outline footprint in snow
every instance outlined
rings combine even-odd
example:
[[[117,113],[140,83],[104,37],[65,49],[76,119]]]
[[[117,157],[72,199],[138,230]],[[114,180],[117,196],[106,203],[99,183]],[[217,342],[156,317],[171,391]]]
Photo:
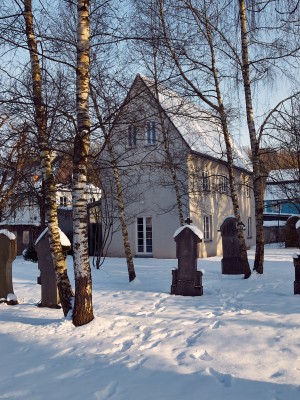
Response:
[[[67,354],[72,352],[73,350],[73,348],[67,348],[62,350],[50,357],[50,359],[53,359],[64,356]]]
[[[212,324],[210,326],[211,329],[218,329],[220,327],[221,323],[218,319],[217,321],[216,321]]]
[[[110,398],[116,393],[117,387],[117,382],[115,381],[113,381],[102,389],[94,393],[94,398],[97,400],[106,400]]]
[[[46,366],[42,364],[42,365],[37,366],[22,372],[15,375],[15,377],[20,377],[30,375],[35,375],[39,372],[41,372],[45,370],[46,368]]]
[[[208,373],[220,383],[221,383],[226,387],[230,387],[232,382],[232,375],[230,374],[224,374],[212,368],[208,368]]]
[[[276,372],[269,377],[272,378],[278,378],[283,376],[284,375],[283,372],[279,371]]]
[[[186,352],[184,351],[180,353],[176,356],[176,359],[179,365],[182,365],[183,363],[183,361],[186,357]]]
[[[152,349],[158,346],[161,342],[161,340],[156,340],[158,341],[151,341],[147,342],[144,344],[140,346],[140,350],[147,350]]]
[[[202,328],[198,330],[194,332],[195,333],[186,339],[186,344],[189,346],[193,345],[196,341],[198,338],[202,336],[203,332],[204,329]]]
[[[147,341],[147,340],[151,335],[151,329],[148,327],[144,326],[140,326],[139,329],[142,335],[142,341]]]
[[[61,380],[67,379],[70,378],[75,378],[79,377],[85,373],[85,369],[83,368],[75,368],[67,372],[56,377],[56,379]]]
[[[202,351],[197,351],[193,353],[190,354],[190,357],[194,359],[198,359],[204,361],[209,361],[213,360],[213,357],[208,354],[206,350]]]
[[[133,344],[133,340],[130,338],[125,338],[121,340],[116,340],[113,344],[119,347],[114,349],[116,349],[116,351],[122,351],[122,352],[127,350],[131,348]]]

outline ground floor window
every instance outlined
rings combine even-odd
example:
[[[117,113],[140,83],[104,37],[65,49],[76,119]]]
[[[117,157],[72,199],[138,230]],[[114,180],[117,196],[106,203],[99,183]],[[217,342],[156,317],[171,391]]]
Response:
[[[150,254],[153,252],[152,235],[152,218],[150,217],[138,217],[137,220],[137,250],[139,254]]]
[[[60,196],[60,206],[66,207],[67,205],[67,197],[65,196]]]
[[[212,216],[210,215],[208,216],[204,216],[203,219],[203,231],[204,239],[205,241],[209,241],[212,240]]]
[[[247,236],[248,238],[252,238],[252,218],[250,217],[248,217],[247,228]]]
[[[27,230],[25,231],[23,231],[23,243],[24,245],[28,245],[29,243],[29,238],[30,240],[29,235],[29,231]]]

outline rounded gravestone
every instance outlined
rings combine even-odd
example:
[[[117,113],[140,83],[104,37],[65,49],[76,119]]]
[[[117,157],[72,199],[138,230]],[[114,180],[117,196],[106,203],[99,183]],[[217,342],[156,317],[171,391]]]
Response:
[[[187,224],[179,228],[174,234],[174,239],[176,243],[176,254],[178,261],[178,268],[172,271],[172,279],[171,294],[186,296],[203,296],[202,276],[202,272],[197,270],[197,260],[199,252],[199,244],[201,243],[203,236],[202,232],[194,226],[189,225],[192,221],[189,218],[186,220]]]
[[[221,261],[222,269],[222,274],[231,275],[240,274],[244,273],[243,267],[243,263],[241,255],[241,246],[240,242],[238,238],[237,221],[235,217],[231,216],[225,218],[220,227],[221,234],[222,238],[223,256]]]
[[[292,216],[288,218],[288,219],[285,226],[285,246],[286,248],[293,247],[298,247],[299,243],[299,239],[297,233],[296,225],[297,223],[300,219],[300,217],[296,216]]]
[[[56,278],[50,246],[49,241],[48,228],[46,228],[40,235],[37,239],[35,244],[35,248],[37,252],[38,258],[38,267],[40,271],[40,276],[37,280],[40,285],[41,283],[41,300],[38,304],[39,307],[60,308],[59,304],[60,300],[56,282]],[[63,232],[59,228],[60,239],[63,251],[65,255],[67,251],[71,249],[71,244],[69,240]],[[66,263],[66,260],[63,261]]]
[[[5,301],[7,304],[12,305],[17,304],[17,300],[14,294],[12,278],[12,263],[16,257],[17,253],[17,249],[16,238],[14,234],[5,229],[0,231],[0,301]]]
[[[300,248],[300,219],[299,219],[296,224],[296,230],[298,238],[298,248]]]

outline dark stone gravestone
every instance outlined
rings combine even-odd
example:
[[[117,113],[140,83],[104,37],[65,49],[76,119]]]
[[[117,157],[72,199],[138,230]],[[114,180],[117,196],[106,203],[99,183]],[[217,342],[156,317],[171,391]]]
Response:
[[[222,238],[223,256],[221,263],[222,267],[222,274],[235,275],[244,273],[241,255],[241,246],[238,238],[237,221],[235,217],[230,216],[230,217],[225,218],[220,228]]]
[[[36,249],[38,257],[38,267],[40,271],[40,276],[37,280],[38,284],[41,284],[41,300],[38,304],[39,307],[60,308],[59,304],[60,302],[58,291],[56,283],[56,278],[50,248],[48,232],[48,228],[46,228],[41,234],[38,238],[35,244]],[[60,229],[60,235],[63,252],[66,254],[68,250],[70,250],[71,246],[70,242],[64,233]]]
[[[296,247],[300,248],[300,218],[298,222],[297,220],[296,226],[296,230],[298,238],[298,246]]]
[[[171,294],[187,296],[199,296],[203,295],[202,276],[203,275],[201,271],[197,271],[197,260],[199,252],[199,245],[202,240],[203,236],[202,232],[194,226],[190,226],[191,220],[187,219],[187,224],[181,227],[175,232],[174,237],[176,244],[176,256],[178,260],[178,269],[172,270],[172,279]]]
[[[298,247],[299,243],[298,235],[297,234],[296,225],[300,218],[297,216],[292,216],[288,218],[288,219],[285,226],[285,248],[294,247]]]
[[[300,296],[300,255],[299,253],[293,255],[293,259],[295,271],[294,291],[295,296],[297,294],[299,294]]]
[[[16,238],[14,234],[5,229],[0,230],[0,302],[5,302],[10,305],[17,304],[17,299],[14,293],[12,279],[12,261],[16,258],[17,252],[17,247]]]

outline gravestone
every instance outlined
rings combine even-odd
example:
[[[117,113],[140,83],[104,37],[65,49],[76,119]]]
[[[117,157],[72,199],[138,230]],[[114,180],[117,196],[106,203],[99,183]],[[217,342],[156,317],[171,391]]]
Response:
[[[242,260],[241,253],[241,246],[240,242],[238,238],[237,221],[235,217],[232,216],[225,218],[220,228],[222,238],[223,256],[221,261],[222,269],[222,274],[233,275],[240,274],[244,273]]]
[[[299,239],[297,234],[296,225],[300,218],[297,216],[292,216],[288,218],[288,219],[285,226],[285,248],[296,247],[298,247],[299,243]]]
[[[12,277],[12,261],[16,258],[17,252],[16,238],[14,234],[5,229],[0,230],[0,302],[5,302],[10,305],[17,304],[17,300],[14,294],[13,288]]]
[[[300,219],[299,219],[296,224],[296,230],[298,238],[298,246],[296,247],[300,248]]]
[[[56,279],[54,267],[50,249],[48,229],[47,227],[41,234],[38,238],[35,244],[36,249],[38,257],[38,267],[40,271],[40,275],[37,280],[37,283],[41,285],[41,300],[38,304],[39,307],[60,308],[59,304],[60,302],[58,291],[56,283]],[[63,232],[59,230],[62,247],[66,259],[66,252],[71,249],[71,244],[69,240]]]
[[[293,259],[295,271],[294,289],[294,293],[295,295],[298,294],[300,295],[300,254],[298,253],[293,255]]]
[[[188,218],[186,221],[187,224],[181,227],[175,232],[174,237],[176,244],[176,256],[178,260],[178,269],[172,270],[172,277],[171,294],[187,296],[199,296],[203,295],[202,276],[203,275],[201,271],[197,271],[197,260],[199,252],[199,245],[202,240],[203,236],[202,232],[194,226],[189,225],[192,221]]]

